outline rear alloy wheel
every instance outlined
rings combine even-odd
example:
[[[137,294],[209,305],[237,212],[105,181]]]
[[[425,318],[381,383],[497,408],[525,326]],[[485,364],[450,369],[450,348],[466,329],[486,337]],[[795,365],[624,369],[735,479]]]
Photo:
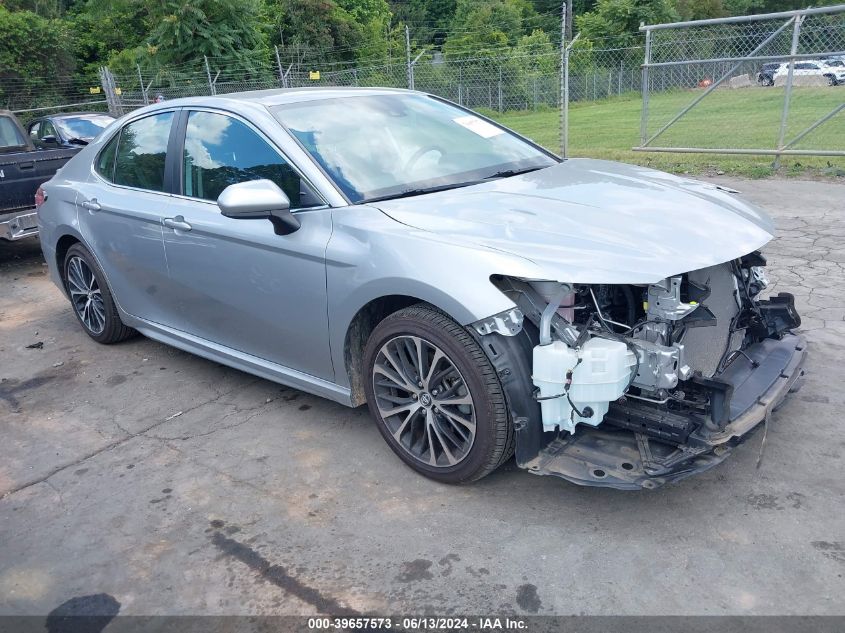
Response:
[[[835,76],[831,75],[829,76],[828,77],[828,85],[832,87],[839,85],[836,79]]]
[[[67,252],[64,263],[64,277],[68,294],[76,316],[88,335],[100,343],[108,344],[121,341],[135,334],[134,330],[125,326],[120,319],[112,296],[102,272],[89,252],[79,244],[74,244]]]
[[[503,393],[495,372],[485,354],[467,331],[441,312],[420,304],[395,313],[380,323],[370,337],[365,354],[369,375],[367,395],[370,410],[384,438],[400,458],[418,472],[443,482],[457,483],[479,479],[493,470],[511,455],[513,434],[506,410]]]

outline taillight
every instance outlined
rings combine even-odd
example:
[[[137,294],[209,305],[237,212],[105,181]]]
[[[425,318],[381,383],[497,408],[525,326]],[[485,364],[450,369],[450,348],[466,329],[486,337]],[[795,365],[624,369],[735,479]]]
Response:
[[[41,186],[39,186],[35,194],[35,205],[36,209],[40,207],[46,200],[47,196],[45,192]]]

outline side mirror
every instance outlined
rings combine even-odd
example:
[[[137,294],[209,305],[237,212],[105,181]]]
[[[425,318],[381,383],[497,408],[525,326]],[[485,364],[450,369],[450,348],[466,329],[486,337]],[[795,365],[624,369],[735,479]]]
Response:
[[[226,187],[216,200],[223,216],[235,219],[266,219],[270,220],[277,235],[286,235],[294,232],[302,226],[300,222],[290,211],[290,202],[288,197],[274,182],[264,179],[238,183]]]
[[[56,136],[50,135],[46,135],[48,136],[45,136],[40,139],[42,143],[49,145],[56,145],[58,144],[58,140]]]

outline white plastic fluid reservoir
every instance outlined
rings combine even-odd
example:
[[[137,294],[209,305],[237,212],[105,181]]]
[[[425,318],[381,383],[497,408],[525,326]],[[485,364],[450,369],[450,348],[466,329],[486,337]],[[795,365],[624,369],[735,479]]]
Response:
[[[623,342],[595,337],[587,341],[578,352],[561,341],[557,341],[545,346],[537,345],[533,351],[533,383],[539,389],[541,398],[553,398],[540,401],[544,430],[553,431],[556,427],[573,433],[578,423],[598,426],[607,412],[610,402],[620,397],[628,386],[635,361],[634,355]],[[593,414],[585,418],[574,412],[565,394],[566,388],[566,373],[573,369],[572,383],[569,389],[569,396],[578,411],[585,414],[588,407]]]

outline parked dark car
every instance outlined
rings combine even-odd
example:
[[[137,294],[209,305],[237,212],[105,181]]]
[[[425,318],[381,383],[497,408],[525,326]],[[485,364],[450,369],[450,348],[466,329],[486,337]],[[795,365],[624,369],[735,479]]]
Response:
[[[774,85],[774,78],[782,63],[778,62],[773,63],[766,63],[762,65],[756,76],[758,84],[762,86],[769,87]]]
[[[64,113],[42,117],[29,123],[27,129],[30,138],[36,147],[44,149],[66,148],[71,149],[80,149],[89,143],[103,130],[114,121],[114,117],[105,113],[83,112]]]
[[[15,240],[37,234],[37,217],[35,205],[35,195],[40,185],[50,179],[78,150],[60,149],[37,149],[25,132],[20,123],[11,112],[0,110],[0,239]]]

